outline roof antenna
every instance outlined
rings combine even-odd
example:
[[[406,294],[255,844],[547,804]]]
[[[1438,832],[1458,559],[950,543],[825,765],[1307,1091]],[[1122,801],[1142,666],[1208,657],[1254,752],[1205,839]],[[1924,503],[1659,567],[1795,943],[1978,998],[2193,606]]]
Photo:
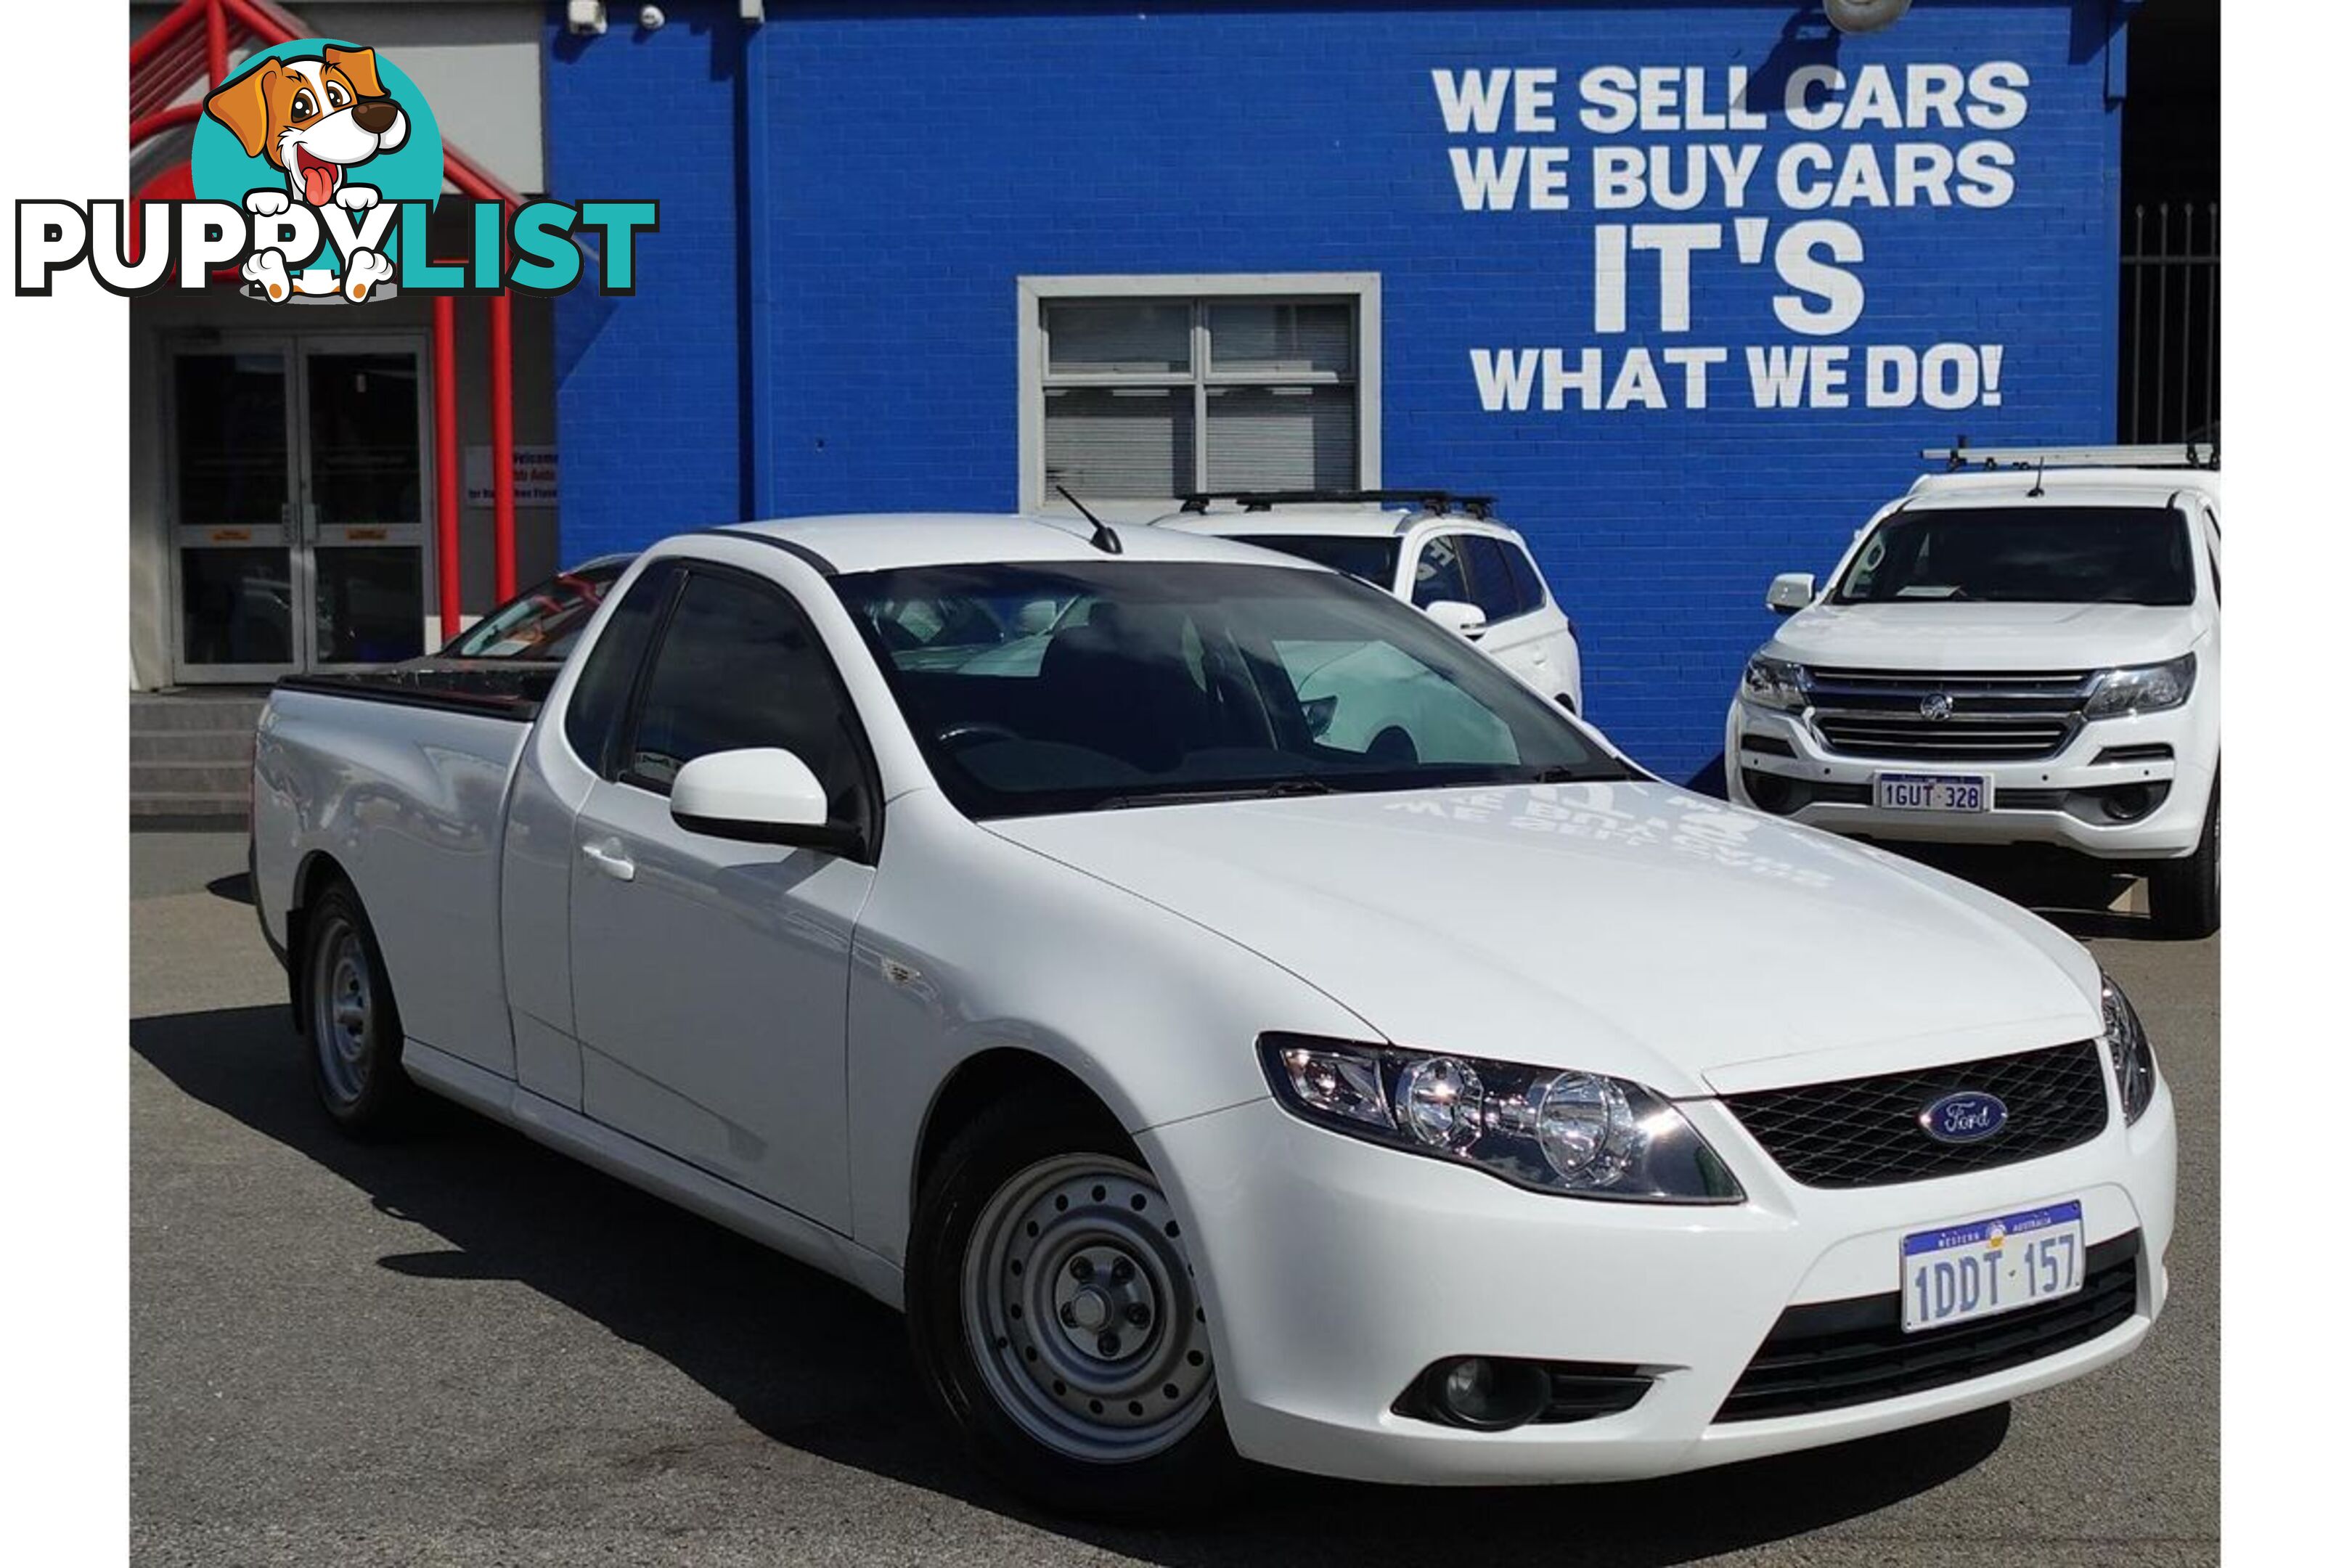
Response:
[[[1115,554],[1123,553],[1123,545],[1118,534],[1064,486],[1056,484],[1054,489],[1094,527],[1089,542],[1096,548],[1107,553]]]
[[[2042,499],[2046,493],[2043,475],[2046,471],[2047,457],[2045,452],[2037,465],[2035,484],[2028,492],[2028,499]]]

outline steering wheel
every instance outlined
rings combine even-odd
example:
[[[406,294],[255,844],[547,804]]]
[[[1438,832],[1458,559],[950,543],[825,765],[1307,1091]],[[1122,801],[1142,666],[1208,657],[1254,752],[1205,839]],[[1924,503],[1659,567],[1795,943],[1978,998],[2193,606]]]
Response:
[[[1018,741],[1024,739],[1019,732],[1002,723],[984,721],[963,721],[950,723],[941,728],[936,734],[937,742],[950,749],[960,749],[980,740]]]

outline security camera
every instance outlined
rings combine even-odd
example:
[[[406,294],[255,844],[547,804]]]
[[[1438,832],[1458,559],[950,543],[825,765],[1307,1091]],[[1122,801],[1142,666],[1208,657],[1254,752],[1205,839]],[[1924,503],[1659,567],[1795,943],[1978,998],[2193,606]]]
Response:
[[[604,35],[607,29],[606,7],[603,0],[567,0],[566,14],[567,29],[572,35],[590,37]]]
[[[638,25],[641,29],[649,32],[658,30],[666,24],[666,15],[659,5],[647,4],[642,6],[638,14]]]
[[[1823,0],[1828,21],[1840,31],[1851,34],[1865,34],[1885,28],[1902,17],[1910,7],[1912,0]]]

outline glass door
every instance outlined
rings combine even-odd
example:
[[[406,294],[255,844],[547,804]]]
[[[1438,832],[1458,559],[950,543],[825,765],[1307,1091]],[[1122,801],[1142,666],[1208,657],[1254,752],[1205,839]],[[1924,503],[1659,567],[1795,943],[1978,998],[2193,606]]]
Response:
[[[184,681],[257,682],[299,671],[366,668],[415,657],[424,650],[427,542],[423,510],[430,488],[425,441],[426,360],[421,336],[320,334],[176,346],[172,350],[173,434],[172,505],[176,603],[175,678]]]
[[[413,658],[424,652],[425,601],[425,358],[420,343],[402,340],[340,338],[304,341],[301,348],[303,533],[309,554],[306,667],[330,669],[377,665]]]
[[[298,637],[295,558],[295,478],[291,360],[284,342],[259,342],[243,346],[174,350],[171,364],[173,434],[171,500],[177,612],[174,671],[182,680],[268,680],[295,668]]]

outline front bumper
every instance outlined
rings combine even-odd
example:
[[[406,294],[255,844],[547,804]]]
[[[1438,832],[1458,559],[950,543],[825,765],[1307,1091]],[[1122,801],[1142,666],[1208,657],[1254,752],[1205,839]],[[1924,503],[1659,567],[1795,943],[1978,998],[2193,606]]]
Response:
[[[2084,723],[2055,756],[2030,762],[1931,761],[1868,758],[1831,751],[1803,715],[1763,709],[1735,699],[1727,716],[1725,742],[1727,784],[1733,803],[1844,835],[1911,842],[2053,845],[2098,858],[2136,860],[2172,858],[2190,854],[2200,842],[2213,772],[2189,709]],[[1873,804],[1873,780],[1880,773],[1941,773],[1984,776],[1992,783],[1992,810],[1966,814],[1882,809]],[[2142,815],[2120,821],[2110,805],[2129,807],[2135,789],[2153,804]]]
[[[2116,1109],[2105,1133],[2077,1149],[1989,1171],[1899,1185],[1836,1191],[1801,1187],[1784,1175],[1718,1101],[1685,1101],[1683,1110],[1732,1166],[1748,1197],[1739,1205],[1696,1207],[1600,1202],[1528,1193],[1470,1169],[1412,1157],[1305,1124],[1265,1100],[1148,1131],[1140,1142],[1183,1215],[1208,1308],[1224,1419],[1244,1455],[1280,1468],[1390,1483],[1498,1484],[1641,1479],[1843,1441],[1957,1415],[2073,1378],[2128,1353],[2161,1310],[2174,1208],[2175,1136],[2170,1092],[2163,1087],[2138,1124],[2126,1130]],[[2138,1232],[2137,1300],[2130,1316],[2099,1338],[2001,1373],[1870,1404],[1763,1420],[1717,1421],[1717,1410],[1789,1306],[1895,1294],[1904,1234],[2078,1197],[2091,1245]],[[1396,1414],[1397,1394],[1435,1360],[1467,1354],[1638,1365],[1655,1382],[1633,1408],[1599,1417],[1482,1434]]]

